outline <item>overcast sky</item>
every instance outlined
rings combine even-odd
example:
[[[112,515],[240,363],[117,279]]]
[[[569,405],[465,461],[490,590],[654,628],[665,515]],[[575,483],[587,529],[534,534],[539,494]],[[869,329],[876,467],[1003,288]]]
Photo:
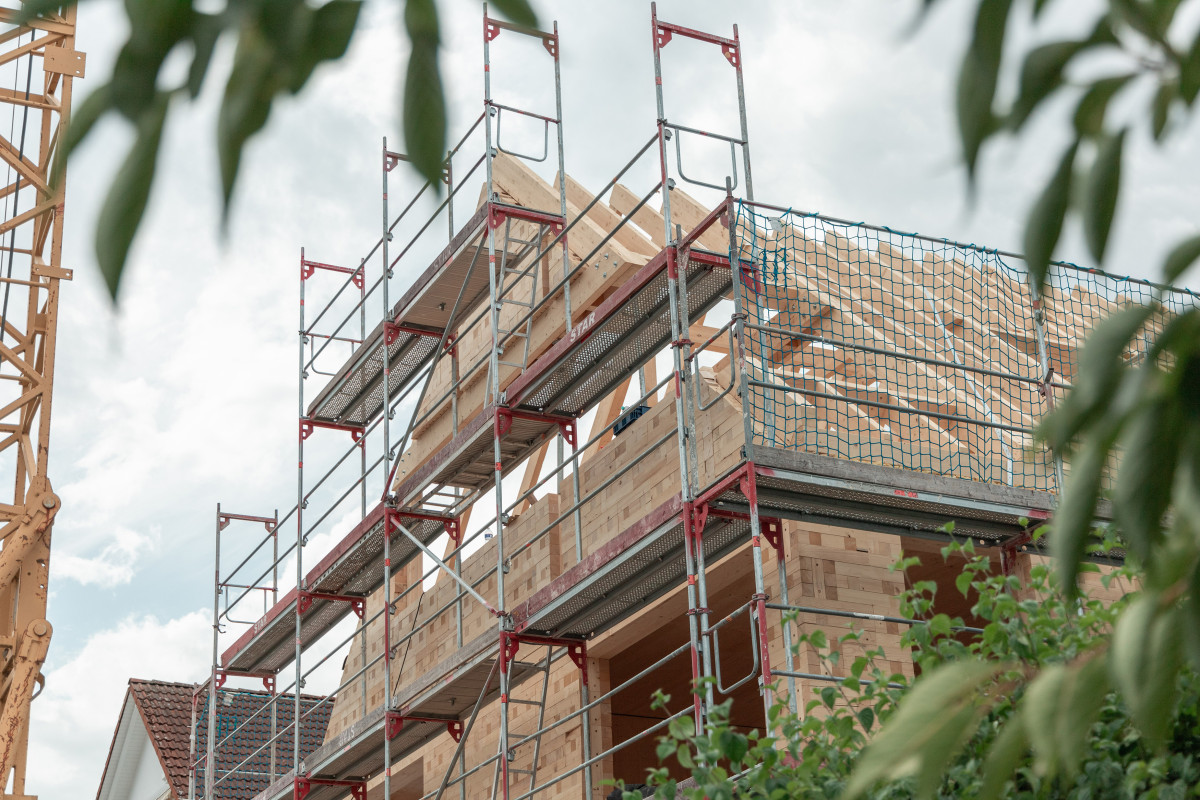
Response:
[[[28,791],[50,800],[85,797],[95,793],[128,677],[195,681],[208,671],[214,506],[245,513],[286,512],[295,502],[297,256],[301,245],[319,260],[354,265],[379,235],[379,139],[398,139],[395,110],[404,45],[395,2],[374,0],[345,63],[323,68],[304,95],[279,105],[268,129],[249,148],[227,238],[219,235],[213,132],[218,85],[211,84],[198,110],[176,114],[159,161],[160,179],[126,276],[119,311],[108,302],[91,255],[96,212],[129,138],[119,123],[102,127],[71,163],[64,262],[77,276],[62,292],[51,475],[65,506],[55,523],[49,618],[55,627],[44,692],[34,704]],[[950,114],[953,76],[965,43],[962,4],[945,4],[917,34],[910,33],[916,2],[821,2],[731,3],[664,0],[658,10],[667,20],[720,33],[740,24],[757,198],[781,205],[1003,248],[1019,249],[1025,210],[1064,141],[1062,124],[1051,116],[1035,123],[1026,143],[993,148],[983,161],[980,198],[968,208]],[[655,115],[648,3],[537,3],[544,20],[560,20],[567,170],[587,186],[601,187],[653,130]],[[1195,230],[1200,219],[1200,150],[1194,125],[1179,132],[1162,154],[1150,152],[1143,131],[1134,136],[1109,270],[1153,278],[1168,244]],[[668,117],[734,132],[729,100],[733,73],[715,51],[681,46],[668,51]],[[452,135],[479,114],[482,93],[480,15],[473,1],[443,0],[445,51],[441,59],[451,101]],[[119,4],[96,0],[81,9],[77,46],[88,53],[88,79],[76,83],[76,97],[87,95],[106,78],[124,32]],[[545,70],[548,60],[497,63],[496,82],[523,100],[521,69]],[[1059,256],[1088,264],[1078,232],[1070,231]],[[417,184],[411,173],[393,172],[393,197],[403,196]],[[1086,14],[1052,22],[1059,33],[1085,25]],[[702,170],[720,164],[699,154],[696,169]],[[401,267],[400,281],[425,266]]]

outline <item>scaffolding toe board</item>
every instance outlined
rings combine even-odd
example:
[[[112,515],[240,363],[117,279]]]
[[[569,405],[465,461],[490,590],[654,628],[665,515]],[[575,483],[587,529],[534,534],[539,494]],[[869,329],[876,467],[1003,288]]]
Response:
[[[634,370],[671,342],[671,326],[667,252],[663,251],[584,319],[511,385],[506,394],[510,405],[540,412],[549,412],[577,417],[607,394]],[[697,321],[732,289],[727,257],[693,250],[680,272],[686,277],[688,320]]]
[[[513,611],[517,632],[554,636],[592,637],[620,621],[671,589],[682,585],[686,572],[681,501],[676,497],[604,545]],[[706,558],[713,563],[749,537],[750,526],[748,520],[709,515],[703,533]]]
[[[353,610],[352,599],[364,598],[383,584],[383,543],[386,508],[380,503],[310,571],[305,579],[308,606],[301,615],[301,640],[308,643],[320,637]],[[221,656],[223,669],[242,672],[277,672],[293,660],[295,653],[295,625],[300,596],[293,588]],[[398,529],[390,532],[392,572],[397,571],[420,552],[416,545]],[[447,520],[402,518],[400,522],[427,546],[444,532]]]

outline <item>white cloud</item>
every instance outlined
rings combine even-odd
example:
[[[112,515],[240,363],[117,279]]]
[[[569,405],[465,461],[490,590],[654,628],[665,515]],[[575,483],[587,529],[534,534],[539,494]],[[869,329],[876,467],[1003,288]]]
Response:
[[[28,767],[30,790],[48,799],[90,796],[98,786],[109,744],[120,714],[122,700],[130,677],[187,682],[201,681],[208,669],[211,640],[211,622],[207,611],[194,611],[177,618],[162,620],[152,615],[126,617],[114,627],[92,634],[71,659],[46,673],[46,690],[32,704],[31,738]]]
[[[63,578],[76,581],[82,585],[109,588],[129,582],[135,574],[137,563],[141,557],[157,548],[160,536],[157,531],[145,534],[126,528],[121,528],[111,532],[111,539],[97,554],[90,556],[80,555],[69,551],[55,554],[54,569],[56,578]]]

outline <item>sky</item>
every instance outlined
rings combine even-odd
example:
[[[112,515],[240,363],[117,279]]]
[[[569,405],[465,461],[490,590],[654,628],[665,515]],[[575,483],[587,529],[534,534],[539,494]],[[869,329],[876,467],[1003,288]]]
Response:
[[[197,682],[210,669],[214,507],[249,514],[287,513],[296,498],[297,260],[301,246],[318,261],[355,265],[380,235],[380,138],[388,136],[397,150],[399,77],[407,46],[400,32],[397,2],[371,0],[347,60],[321,69],[301,96],[278,103],[268,127],[248,148],[227,231],[222,233],[213,131],[220,86],[212,80],[195,108],[178,107],[167,133],[149,213],[132,252],[118,308],[107,298],[91,251],[96,215],[131,135],[119,122],[106,123],[77,153],[68,176],[65,263],[77,276],[62,292],[50,472],[63,506],[54,527],[49,618],[55,627],[43,692],[33,705],[28,791],[50,800],[91,796],[96,790],[129,677]],[[954,75],[966,41],[965,4],[945,4],[914,32],[916,2],[756,3],[662,0],[661,18],[726,35],[737,22],[743,47],[755,196],[765,202],[1007,249],[1019,249],[1026,210],[1065,142],[1061,115],[1052,110],[1036,119],[1022,142],[1004,142],[985,152],[976,198],[969,199],[958,158],[951,108]],[[586,186],[601,187],[652,133],[656,119],[648,2],[538,2],[542,20],[558,19],[561,41],[566,169]],[[1200,214],[1200,146],[1192,123],[1156,152],[1141,129],[1134,133],[1108,267],[1114,273],[1153,278],[1170,243],[1196,230]],[[732,72],[714,50],[681,44],[666,52],[667,116],[674,121],[735,133]],[[452,135],[463,130],[482,109],[480,8],[468,0],[443,0],[443,70],[450,101]],[[76,84],[76,101],[103,83],[125,32],[119,3],[94,0],[81,6],[77,47],[88,53],[88,78]],[[548,60],[535,49],[501,52],[498,39],[493,74],[499,98],[545,103]],[[311,542],[318,554],[353,517],[343,508]],[[1080,233],[1070,229],[1058,256],[1090,266]],[[1088,17],[1078,13],[1049,19],[1042,37],[1076,31]],[[722,154],[696,150],[696,173],[722,175]],[[420,184],[400,169],[391,175],[393,197],[407,196]],[[541,132],[512,125],[513,146],[541,147]],[[313,437],[312,459],[331,458],[344,443]],[[400,289],[424,264],[415,256],[395,278]],[[328,691],[336,677],[322,672],[305,688]],[[228,47],[214,68],[228,68]]]

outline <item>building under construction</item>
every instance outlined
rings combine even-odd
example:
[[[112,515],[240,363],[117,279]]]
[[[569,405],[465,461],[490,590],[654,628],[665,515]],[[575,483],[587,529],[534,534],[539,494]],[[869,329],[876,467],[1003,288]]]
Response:
[[[565,170],[558,31],[529,31],[484,13],[484,108],[446,158],[443,184],[406,197],[389,196],[390,173],[405,157],[382,146],[381,236],[356,264],[327,263],[312,242],[299,256],[297,498],[287,515],[217,508],[213,676],[195,695],[190,795],[260,799],[605,797],[605,781],[642,782],[669,721],[733,698],[733,724],[766,732],[766,709],[779,699],[799,708],[832,679],[814,652],[792,646],[803,631],[858,628],[863,648],[882,648],[892,673],[913,675],[897,596],[915,579],[952,587],[954,574],[938,555],[948,521],[992,555],[997,569],[1020,575],[1039,557],[1029,532],[1052,513],[1065,468],[1031,436],[1035,425],[1071,385],[1082,339],[1101,316],[1163,288],[1065,264],[1055,264],[1044,295],[1033,293],[1018,255],[802,212],[755,197],[739,37],[700,32],[650,16],[658,119],[646,121],[646,137],[604,187],[582,187]],[[721,131],[676,122],[660,55],[687,38],[728,63],[728,86],[740,113]],[[530,39],[545,51],[518,67],[554,74],[554,108],[513,105],[493,82],[492,57],[508,39]],[[217,725],[222,694],[250,683],[272,695],[245,720]],[[305,675],[344,658],[342,682],[333,696],[301,706]],[[701,139],[729,150],[729,164],[715,177],[686,159],[685,141]],[[504,145],[500,133],[534,125],[545,146],[531,154]],[[266,727],[269,738],[234,764],[239,731]],[[308,719],[326,727],[322,746],[300,748]],[[907,574],[888,569],[904,550],[926,558]],[[968,606],[943,590],[939,609],[970,619]],[[648,703],[656,688],[672,696],[661,712]],[[1166,292],[1166,314],[1191,298]]]

